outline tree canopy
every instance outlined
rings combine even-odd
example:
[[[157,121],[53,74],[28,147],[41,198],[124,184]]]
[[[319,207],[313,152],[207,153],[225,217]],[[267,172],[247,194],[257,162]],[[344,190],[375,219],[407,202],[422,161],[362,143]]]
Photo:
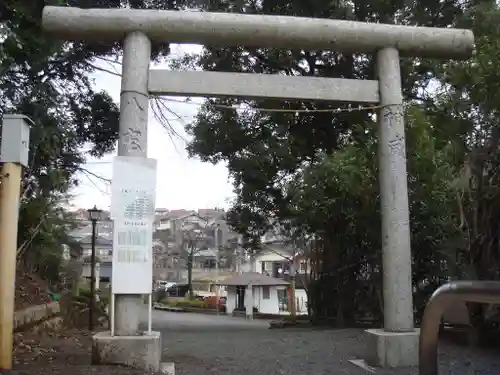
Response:
[[[318,239],[317,282],[310,290],[314,312],[320,316],[335,317],[341,325],[358,313],[369,311],[372,316],[382,313],[380,272],[381,268],[380,210],[376,142],[376,120],[371,109],[347,109],[346,105],[335,103],[268,100],[208,99],[189,129],[193,138],[187,149],[192,155],[213,163],[225,161],[234,180],[236,198],[229,216],[234,227],[257,245],[259,236],[277,223],[285,222],[295,227],[295,233],[308,233]],[[499,65],[498,6],[492,1],[471,2],[427,0],[412,2],[379,0],[334,2],[268,0],[259,2],[210,2],[204,9],[216,11],[275,14],[427,26],[472,28],[476,36],[476,54],[467,61],[445,61],[410,58],[402,59],[403,94],[406,104],[407,151],[414,283],[417,292],[415,299],[420,312],[431,291],[446,279],[463,277],[494,278],[498,276],[498,236],[494,221],[498,191],[496,187],[498,143],[498,69]],[[373,56],[362,54],[351,55],[328,51],[282,50],[257,48],[205,46],[201,54],[184,58],[178,65],[187,67],[200,66],[205,70],[366,79],[374,78]],[[226,109],[233,104],[242,104],[241,110]]]
[[[64,213],[70,189],[78,184],[77,171],[94,177],[91,172],[85,169],[82,165],[87,155],[99,157],[114,149],[118,133],[119,109],[107,92],[96,91],[91,76],[110,55],[113,59],[121,54],[121,43],[105,44],[87,44],[83,42],[59,41],[45,34],[41,26],[41,16],[44,5],[65,5],[83,7],[115,8],[129,6],[140,8],[161,8],[176,9],[179,5],[175,2],[132,1],[128,2],[109,0],[86,1],[74,0],[51,0],[47,1],[7,0],[0,3],[0,114],[17,113],[30,117],[35,123],[31,128],[29,166],[24,170],[20,213],[19,236],[19,256],[36,259],[36,269],[54,251],[60,251],[60,243],[66,241],[61,236],[68,231],[67,218]],[[168,46],[156,45],[154,49],[154,59],[163,58],[168,52]]]

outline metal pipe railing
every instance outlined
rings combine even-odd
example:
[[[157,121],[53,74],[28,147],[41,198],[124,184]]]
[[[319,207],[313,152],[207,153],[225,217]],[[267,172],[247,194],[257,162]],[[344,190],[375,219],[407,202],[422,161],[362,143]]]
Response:
[[[465,302],[470,302],[496,304],[500,303],[500,281],[455,281],[444,285],[437,289],[430,298],[425,309],[421,326],[419,348],[419,375],[438,375],[438,348],[439,330],[442,316],[449,305],[451,301],[458,300]]]

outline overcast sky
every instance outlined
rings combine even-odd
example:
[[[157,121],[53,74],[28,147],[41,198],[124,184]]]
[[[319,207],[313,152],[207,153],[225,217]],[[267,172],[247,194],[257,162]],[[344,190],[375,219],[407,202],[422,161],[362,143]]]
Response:
[[[227,208],[229,199],[233,197],[232,186],[228,178],[227,168],[221,164],[214,166],[195,159],[189,159],[185,150],[186,144],[183,139],[171,139],[165,129],[154,119],[150,110],[148,125],[148,157],[157,159],[158,163],[157,174],[157,184],[156,207],[172,209],[191,209],[221,207]],[[72,203],[77,208],[89,208],[95,205],[102,209],[108,209],[110,204],[110,195],[111,189],[109,183],[81,172],[78,176],[80,181],[80,186],[72,191],[74,198]],[[186,103],[171,102],[170,108],[183,119],[184,124],[169,113],[168,117],[178,133],[185,139],[188,139],[183,129],[185,123],[189,122],[199,109],[199,105]],[[119,104],[120,88],[120,77],[108,73],[98,72],[93,74],[96,88],[106,90]],[[112,159],[115,154],[110,154],[101,159],[89,158],[87,163],[84,167],[96,175],[110,179],[112,174]],[[172,50],[174,55],[201,50],[199,46],[173,45]],[[100,65],[109,70],[120,69],[119,65]],[[184,98],[171,98],[178,101]]]

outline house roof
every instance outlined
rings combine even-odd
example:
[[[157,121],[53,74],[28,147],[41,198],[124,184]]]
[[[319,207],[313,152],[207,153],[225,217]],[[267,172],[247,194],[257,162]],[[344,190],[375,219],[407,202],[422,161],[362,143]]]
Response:
[[[281,257],[285,260],[288,260],[292,258],[295,252],[295,250],[289,247],[282,246],[271,244],[272,245],[267,244],[263,244],[261,251],[255,254],[256,256],[257,257],[262,255],[271,254],[275,254]]]
[[[192,255],[196,258],[207,257],[216,257],[218,252],[217,249],[209,248],[207,249],[205,249],[197,251]]]
[[[161,218],[168,219],[179,219],[190,216],[194,215],[196,212],[191,210],[179,209],[177,210],[172,210],[166,213],[164,217]]]
[[[201,276],[193,278],[193,281],[202,282],[210,282],[212,283],[218,280],[219,280],[219,284],[225,280],[226,280],[235,276],[233,273],[227,274],[220,273],[217,277],[214,275],[209,275]]]
[[[198,213],[199,216],[215,220],[219,220],[223,219],[225,215],[225,211],[221,209],[200,209],[199,208]]]
[[[102,236],[97,236],[96,239],[96,243],[95,241],[96,246],[108,246],[113,244],[113,241]],[[81,244],[91,244],[92,240],[92,236],[87,236],[77,241]]]
[[[263,274],[250,272],[251,273],[243,273],[239,275],[231,277],[219,283],[220,285],[231,286],[249,285],[251,284],[254,286],[266,286],[289,285],[289,283],[281,279],[279,279],[269,276]]]

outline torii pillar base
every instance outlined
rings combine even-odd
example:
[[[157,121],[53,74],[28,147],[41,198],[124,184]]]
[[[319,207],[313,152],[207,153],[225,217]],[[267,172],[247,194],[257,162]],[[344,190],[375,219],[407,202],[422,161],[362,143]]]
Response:
[[[161,363],[162,351],[162,345],[160,332],[142,333],[144,334],[133,336],[111,336],[111,332],[98,332],[93,336],[92,351],[92,364],[99,365],[123,365],[153,373],[157,373],[162,372],[169,375],[175,375],[174,363]]]
[[[382,329],[370,329],[365,331],[367,348],[365,361],[371,366],[386,368],[393,368],[418,366],[419,360],[419,342],[420,330],[416,329],[412,332],[389,332]]]

